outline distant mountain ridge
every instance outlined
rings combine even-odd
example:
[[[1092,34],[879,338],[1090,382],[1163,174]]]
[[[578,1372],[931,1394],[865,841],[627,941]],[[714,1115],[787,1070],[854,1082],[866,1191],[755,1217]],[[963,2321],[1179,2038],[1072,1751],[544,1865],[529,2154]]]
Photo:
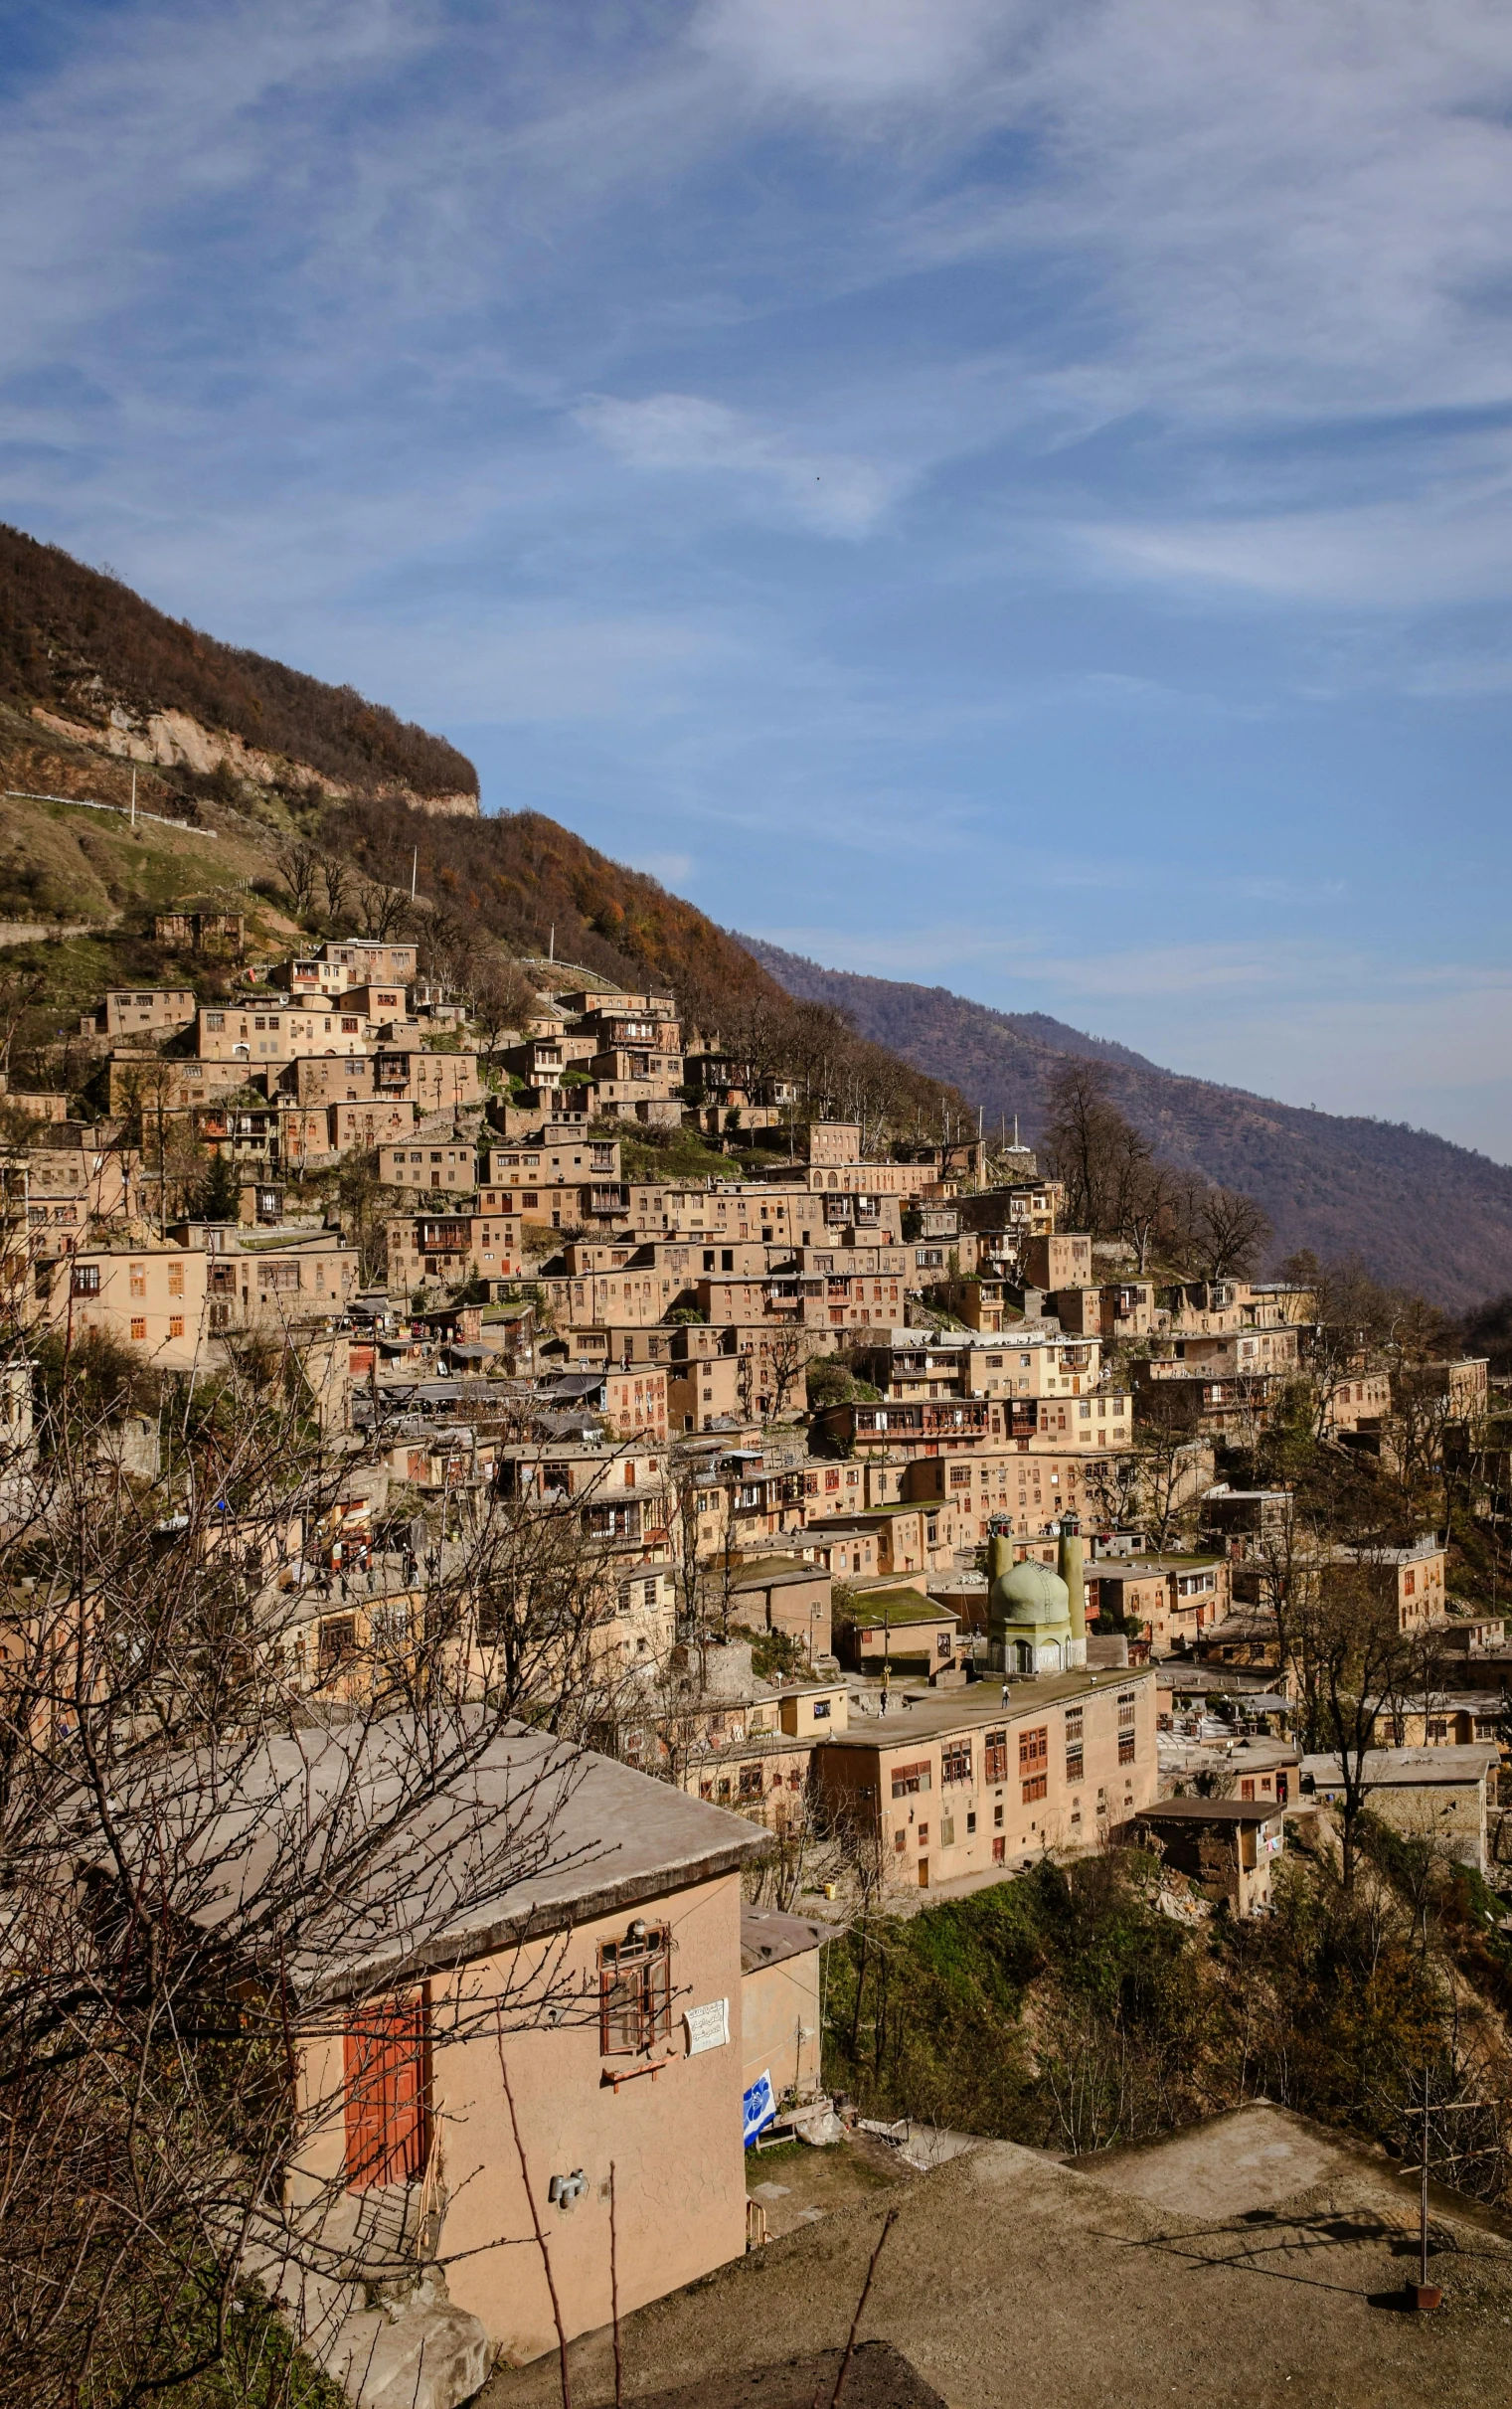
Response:
[[[1172,1073],[1110,1040],[1092,1038],[1044,1014],[1006,1014],[941,988],[828,969],[756,938],[741,938],[755,959],[793,995],[838,1006],[852,1015],[858,1029],[923,1071],[952,1080],[995,1127],[1018,1117],[1022,1134],[1031,1141],[1042,1125],[1047,1078],[1069,1054],[1104,1063],[1112,1098],[1168,1160],[1259,1197],[1274,1224],[1276,1257],[1307,1246],[1324,1259],[1357,1256],[1380,1278],[1405,1285],[1456,1312],[1512,1288],[1512,1168],[1426,1131],[1359,1117],[1341,1117],[1276,1103],[1245,1091]]]

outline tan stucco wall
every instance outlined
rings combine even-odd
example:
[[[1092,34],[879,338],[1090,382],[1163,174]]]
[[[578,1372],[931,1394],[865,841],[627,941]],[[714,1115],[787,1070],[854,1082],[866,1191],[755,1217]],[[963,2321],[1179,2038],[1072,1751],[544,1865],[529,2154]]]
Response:
[[[746,2202],[741,2111],[740,1880],[731,1873],[582,1927],[554,1946],[574,2002],[562,2026],[505,2033],[505,2053],[534,2190],[569,2335],[598,2327],[610,2318],[608,2170],[614,2164],[619,2303],[622,2316],[707,2273],[744,2250]],[[447,2210],[441,2243],[451,2300],[479,2318],[502,2356],[518,2364],[557,2346],[550,2302],[520,2175],[489,2007],[513,1978],[518,1992],[520,1960],[492,1957],[432,1985],[432,2117],[440,2132]],[[667,2064],[614,2086],[606,2077],[637,2062],[599,2055],[596,1947],[622,1937],[631,1912],[673,1927],[673,2027],[666,2044],[650,2053]],[[730,2043],[689,2057],[683,2009],[724,1998],[730,2002]],[[344,2138],[338,2110],[307,2143],[300,2165],[327,2180],[341,2169]],[[336,2099],[340,2040],[305,2051],[303,2097]],[[565,2213],[546,2202],[550,2178],[581,2168],[588,2177],[588,2193]],[[465,2038],[447,2040],[460,2000],[469,2028]]]
[[[779,2101],[790,2088],[806,2096],[818,2087],[820,2058],[821,1949],[815,1948],[768,1966],[758,1966],[742,1978],[741,2032],[743,2087],[747,2087],[769,2069],[774,2095]]]
[[[892,1736],[878,1749],[817,1745],[814,1777],[824,1798],[879,1833],[885,1880],[894,1887],[919,1888],[922,1862],[928,1866],[927,1886],[1026,1863],[1046,1851],[1092,1849],[1157,1794],[1156,1691],[1152,1675],[1112,1673],[1051,1703],[1028,1707],[1016,1696],[1000,1715],[974,1716],[958,1728],[971,1747],[971,1781],[944,1784],[941,1759],[946,1735]],[[1026,1801],[1018,1758],[1018,1731],[1043,1724],[1048,1728],[1047,1797]],[[1135,1699],[1135,1758],[1131,1766],[1118,1763],[1117,1701],[1121,1693]],[[1067,1707],[1083,1709],[1083,1772],[1079,1779],[1067,1779]],[[1002,1782],[987,1782],[984,1743],[988,1728],[1006,1728],[1008,1765]],[[894,1767],[928,1762],[930,1789],[895,1799],[891,1793]],[[952,1838],[942,1838],[947,1819]]]

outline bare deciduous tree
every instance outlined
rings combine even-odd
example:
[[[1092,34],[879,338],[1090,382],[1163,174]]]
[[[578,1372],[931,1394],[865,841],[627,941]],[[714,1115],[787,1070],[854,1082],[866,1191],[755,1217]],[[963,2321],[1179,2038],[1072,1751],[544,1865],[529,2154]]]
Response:
[[[350,1474],[344,1457],[325,1460],[301,1389],[269,1364],[163,1384],[157,1406],[162,1472],[137,1476],[109,1436],[120,1406],[66,1348],[41,1395],[42,1415],[2,1462],[4,1670],[0,1691],[0,2403],[151,2400],[224,2363],[250,2263],[319,2264],[321,2219],[346,2181],[292,2209],[284,2172],[317,2127],[342,2115],[341,2093],[295,2093],[304,2034],[359,2029],[422,1935],[565,1862],[558,1821],[580,1761],[564,1737],[584,1708],[565,1675],[600,1608],[598,1551],[581,1549],[581,1509],[528,1538],[518,1514],[420,1565],[329,1566]],[[502,2009],[506,2027],[532,2024],[553,1995],[550,1954],[521,1963]],[[529,1635],[502,1678],[479,1679],[478,1617],[490,1607]],[[533,1663],[558,1685],[532,1706],[549,1728],[522,1739],[515,1723]],[[476,1776],[505,1750],[509,1807],[491,1805]],[[465,2001],[433,2044],[466,2037]]]
[[[406,890],[371,880],[363,880],[358,888],[357,909],[362,934],[370,940],[383,941],[404,931],[411,916],[411,900]]]
[[[357,874],[351,861],[340,853],[325,851],[319,857],[320,878],[325,892],[327,921],[333,929],[337,929],[345,916],[357,884]]]
[[[1183,1233],[1189,1265],[1203,1278],[1216,1282],[1245,1276],[1256,1269],[1271,1236],[1271,1222],[1256,1199],[1225,1187],[1196,1185],[1187,1194]]]
[[[321,878],[321,856],[315,847],[301,839],[282,846],[276,856],[276,864],[292,899],[296,916],[302,920],[309,916],[313,908],[316,890]]]
[[[540,1010],[541,1000],[532,981],[518,965],[497,953],[487,953],[475,963],[465,984],[470,1021],[491,1050],[505,1030],[524,1032],[532,1015]]]

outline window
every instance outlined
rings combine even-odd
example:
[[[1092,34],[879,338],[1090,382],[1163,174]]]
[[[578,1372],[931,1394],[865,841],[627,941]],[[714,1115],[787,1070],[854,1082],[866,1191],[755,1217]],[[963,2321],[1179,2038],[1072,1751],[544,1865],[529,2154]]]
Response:
[[[1048,1788],[1048,1778],[1044,1773],[1022,1781],[1022,1798],[1024,1805],[1046,1799]]]
[[[1048,1725],[1020,1730],[1018,1749],[1020,1776],[1036,1772],[1048,1764]]]
[[[1084,1709],[1080,1707],[1066,1709],[1065,1720],[1065,1736],[1068,1748],[1081,1743],[1084,1736]]]
[[[72,1270],[71,1293],[76,1296],[97,1296],[100,1291],[100,1270],[98,1264],[84,1264],[76,1263]]]
[[[627,2056],[648,2050],[669,2034],[671,2021],[671,1936],[668,1927],[648,1928],[636,1922],[622,1941],[599,1946],[600,2053],[605,2056]],[[727,1780],[720,1785],[722,1793],[728,1796]]]
[[[984,1780],[988,1785],[1006,1782],[1008,1772],[1007,1737],[1005,1730],[987,1731],[984,1737]]]
[[[1120,1766],[1135,1763],[1136,1745],[1134,1732],[1130,1731],[1126,1733],[1120,1732],[1118,1739],[1118,1762]]]
[[[353,1615],[326,1618],[320,1623],[318,1638],[318,1663],[322,1677],[334,1672],[356,1650],[356,1621]]]
[[[1136,1704],[1134,1692],[1119,1693],[1117,1701],[1117,1719],[1120,1732],[1133,1729],[1135,1720]]]
[[[917,1837],[921,1849],[928,1845],[929,1829],[927,1822],[921,1822],[917,1828]]]
[[[1066,1778],[1069,1783],[1080,1782],[1085,1776],[1085,1758],[1083,1746],[1079,1742],[1075,1747],[1068,1745],[1066,1760]]]
[[[942,1784],[967,1783],[971,1778],[971,1750],[969,1741],[946,1743],[942,1751],[941,1762]]]
[[[145,1316],[141,1317],[132,1317],[130,1321],[130,1337],[132,1341],[145,1341],[147,1333]]]
[[[182,1297],[184,1293],[184,1269],[182,1264],[170,1264],[168,1272],[168,1293],[172,1296]]]
[[[185,1327],[183,1315],[172,1315],[169,1320],[169,1338],[174,1339],[183,1339]]]
[[[410,1635],[410,1607],[402,1601],[376,1604],[370,1611],[370,1626],[372,1636],[376,1644],[393,1647],[405,1645]]]
[[[891,1781],[893,1798],[899,1798],[930,1791],[931,1785],[931,1769],[927,1760],[916,1764],[898,1765],[893,1768]]]
[[[423,1995],[408,2001],[374,2002],[344,2034],[345,2116],[345,2179],[348,2190],[416,2181],[423,2172],[427,2151],[427,2036]]]
[[[740,1768],[739,1783],[739,1796],[744,1799],[761,1797],[763,1793],[763,1779],[760,1765]]]
[[[134,1297],[146,1297],[146,1267],[144,1263],[134,1262],[129,1265],[129,1281],[130,1294]]]
[[[205,1016],[205,1025],[208,1032],[223,1032],[225,1028],[225,1015],[221,1012],[207,1012]]]
[[[975,1810],[968,1810],[966,1817],[966,1828],[968,1836],[975,1834],[977,1820]]]

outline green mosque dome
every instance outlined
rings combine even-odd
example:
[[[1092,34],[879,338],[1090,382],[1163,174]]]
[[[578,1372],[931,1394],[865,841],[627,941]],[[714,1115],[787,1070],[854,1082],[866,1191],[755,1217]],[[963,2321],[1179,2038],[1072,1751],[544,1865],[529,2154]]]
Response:
[[[1068,1628],[1070,1621],[1070,1594],[1067,1582],[1037,1559],[1027,1559],[993,1583],[991,1595],[991,1623],[994,1628],[1033,1626]]]

